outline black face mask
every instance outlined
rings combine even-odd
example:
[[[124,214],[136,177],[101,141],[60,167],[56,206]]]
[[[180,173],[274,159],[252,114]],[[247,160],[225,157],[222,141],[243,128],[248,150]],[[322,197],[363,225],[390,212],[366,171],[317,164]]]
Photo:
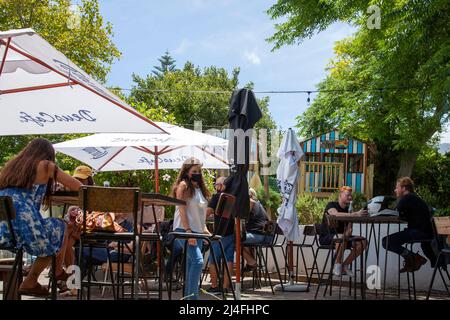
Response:
[[[190,179],[195,182],[200,183],[202,179],[202,174],[192,174]]]

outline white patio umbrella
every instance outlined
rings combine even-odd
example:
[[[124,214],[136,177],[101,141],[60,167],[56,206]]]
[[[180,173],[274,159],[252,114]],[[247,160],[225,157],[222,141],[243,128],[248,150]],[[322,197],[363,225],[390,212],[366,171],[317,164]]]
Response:
[[[297,192],[297,184],[299,175],[298,162],[304,153],[296,137],[295,131],[289,128],[284,136],[277,155],[281,159],[277,171],[277,183],[282,198],[282,202],[278,212],[279,216],[277,221],[288,243],[288,259],[290,280],[289,284],[284,286],[284,291],[305,291],[306,287],[302,285],[294,285],[293,262],[293,242],[298,241],[300,236],[299,232],[296,206]]]
[[[187,158],[195,157],[202,161],[204,168],[217,169],[228,169],[226,158],[228,141],[217,137],[162,122],[156,122],[157,125],[170,134],[166,135],[156,134],[97,134],[56,144],[53,146],[57,151],[78,159],[98,171],[150,170],[155,169],[155,189],[158,193],[159,186],[158,169],[179,169]]]
[[[2,124],[0,128],[0,135],[56,134],[63,133],[132,132],[137,133],[165,133],[157,125],[126,104],[83,71],[41,37],[32,28],[0,32],[0,108],[2,112]]]

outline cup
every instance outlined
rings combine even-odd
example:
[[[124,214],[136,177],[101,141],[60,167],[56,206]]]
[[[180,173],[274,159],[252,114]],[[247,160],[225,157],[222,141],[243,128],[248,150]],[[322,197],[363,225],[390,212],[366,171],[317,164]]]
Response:
[[[104,187],[110,187],[110,182],[108,181],[104,181],[103,184]]]

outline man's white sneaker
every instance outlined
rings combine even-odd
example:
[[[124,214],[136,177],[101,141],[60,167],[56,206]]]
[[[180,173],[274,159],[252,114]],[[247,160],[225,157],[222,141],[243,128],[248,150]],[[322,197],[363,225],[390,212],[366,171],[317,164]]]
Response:
[[[342,265],[337,263],[334,266],[333,274],[337,276],[341,276],[342,274]]]

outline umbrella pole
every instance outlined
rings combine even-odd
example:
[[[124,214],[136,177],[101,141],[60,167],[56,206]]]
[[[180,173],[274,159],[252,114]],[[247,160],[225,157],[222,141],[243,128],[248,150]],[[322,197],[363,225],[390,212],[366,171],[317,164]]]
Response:
[[[294,280],[293,263],[293,241],[288,241],[288,263],[289,273],[290,283],[288,284],[292,285],[294,284]]]
[[[241,300],[241,280],[240,282],[241,276],[241,219],[237,216],[235,220],[236,231],[235,236],[236,234],[236,279],[235,290],[236,298],[237,300]]]
[[[155,151],[154,155],[155,159],[155,193],[159,193],[159,175],[158,158],[158,147],[155,147]]]
[[[155,147],[155,151],[154,155],[155,161],[155,193],[159,193],[159,177],[158,156],[158,147]],[[161,281],[163,272],[162,270],[161,259],[161,245],[159,241],[158,240],[156,248],[157,254],[157,264],[159,272],[159,281]],[[157,231],[158,233],[159,231],[159,222],[155,219],[155,227]],[[152,209],[155,210],[155,206],[152,206]],[[155,217],[156,217],[156,212],[153,213],[155,213]]]

